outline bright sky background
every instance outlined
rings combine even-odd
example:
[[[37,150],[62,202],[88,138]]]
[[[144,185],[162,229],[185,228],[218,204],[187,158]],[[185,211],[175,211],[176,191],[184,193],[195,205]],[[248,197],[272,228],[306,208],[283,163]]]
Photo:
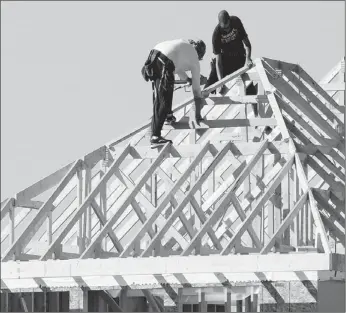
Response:
[[[292,2],[272,1],[245,1],[145,2],[97,2],[68,1],[50,2],[7,2],[1,2],[1,200],[11,196],[69,163],[117,137],[128,132],[151,117],[152,108],[150,83],[145,82],[139,72],[151,48],[160,41],[180,38],[199,37],[207,43],[207,53],[201,65],[203,75],[209,75],[209,61],[212,54],[211,41],[212,33],[216,25],[218,12],[223,9],[241,18],[252,45],[254,58],[262,56],[301,64],[308,73],[318,81],[345,55],[345,1],[296,1]],[[175,97],[174,103],[180,103],[183,98],[190,95],[183,92]]]

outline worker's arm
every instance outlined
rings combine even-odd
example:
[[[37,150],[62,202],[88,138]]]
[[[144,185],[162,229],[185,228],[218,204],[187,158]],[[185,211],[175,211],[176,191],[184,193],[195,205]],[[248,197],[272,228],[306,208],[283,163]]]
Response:
[[[191,78],[189,78],[187,74],[183,71],[178,71],[177,74],[181,80],[187,81],[190,85],[191,83]]]
[[[192,81],[192,89],[195,100],[197,98],[202,98],[202,95],[200,85],[200,65],[198,59],[197,62],[194,64],[193,65],[191,69]]]
[[[222,63],[221,54],[217,54],[216,57],[216,69],[218,80],[221,80],[223,77],[223,68]]]
[[[220,31],[217,26],[214,31],[212,37],[212,42],[213,52],[216,57],[216,61],[215,63],[218,80],[221,80],[223,77],[223,69],[221,55],[221,36]]]
[[[246,36],[243,40],[244,47],[246,52],[246,58],[245,65],[249,67],[251,67],[253,64],[251,57],[251,44],[248,38],[248,36]]]
[[[252,59],[251,58],[251,44],[247,35],[243,40],[242,42],[243,42],[245,48],[246,54],[246,60]]]
[[[246,60],[245,65],[250,66],[252,65],[251,53],[252,49],[250,41],[243,25],[240,19],[238,17],[238,20],[237,20],[239,24],[238,26],[239,30],[239,34],[242,39],[243,44],[245,49],[246,55]]]

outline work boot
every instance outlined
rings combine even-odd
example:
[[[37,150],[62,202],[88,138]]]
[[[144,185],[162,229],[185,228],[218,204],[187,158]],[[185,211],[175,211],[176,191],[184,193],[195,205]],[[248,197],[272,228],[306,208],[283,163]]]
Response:
[[[151,145],[151,148],[154,148],[165,145],[167,143],[172,143],[172,141],[168,139],[166,139],[160,136],[152,136],[150,141]]]
[[[268,135],[272,132],[272,128],[270,126],[266,126],[264,130],[264,132]]]
[[[170,125],[176,122],[176,119],[174,115],[173,114],[172,112],[171,114],[167,114],[167,116],[165,122],[166,125]]]

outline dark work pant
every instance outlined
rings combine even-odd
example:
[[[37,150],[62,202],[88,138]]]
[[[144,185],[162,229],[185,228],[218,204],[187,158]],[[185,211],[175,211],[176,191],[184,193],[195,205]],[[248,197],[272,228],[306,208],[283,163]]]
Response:
[[[161,136],[161,131],[165,120],[167,116],[167,114],[172,113],[173,87],[174,88],[174,75],[172,83],[164,79],[161,80],[161,77],[156,79],[152,82],[153,90],[153,115],[151,124],[151,128],[152,136]]]
[[[234,56],[222,55],[221,56],[222,65],[223,71],[223,75],[224,77],[238,70],[244,66],[245,64],[245,55]],[[211,66],[211,71],[206,84],[204,88],[208,87],[208,86],[212,85],[218,81],[217,71],[216,68],[216,59],[213,59]]]
[[[151,125],[151,130],[152,136],[161,136],[161,131],[165,120],[168,114],[172,113],[172,105],[174,86],[174,72],[175,68],[173,62],[168,58],[160,52],[154,50],[155,54],[154,59],[152,63],[153,72],[154,72],[152,83],[153,97],[153,115]]]

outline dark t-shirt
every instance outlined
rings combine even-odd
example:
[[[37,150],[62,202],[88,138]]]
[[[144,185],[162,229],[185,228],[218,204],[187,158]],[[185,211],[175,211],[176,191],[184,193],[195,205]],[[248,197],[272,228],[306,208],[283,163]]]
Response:
[[[236,16],[230,16],[231,22],[230,31],[226,32],[221,29],[219,25],[217,25],[213,33],[212,39],[213,51],[214,54],[227,53],[231,52],[233,53],[237,52],[245,55],[245,50],[242,41],[247,35],[247,34],[240,19]]]

